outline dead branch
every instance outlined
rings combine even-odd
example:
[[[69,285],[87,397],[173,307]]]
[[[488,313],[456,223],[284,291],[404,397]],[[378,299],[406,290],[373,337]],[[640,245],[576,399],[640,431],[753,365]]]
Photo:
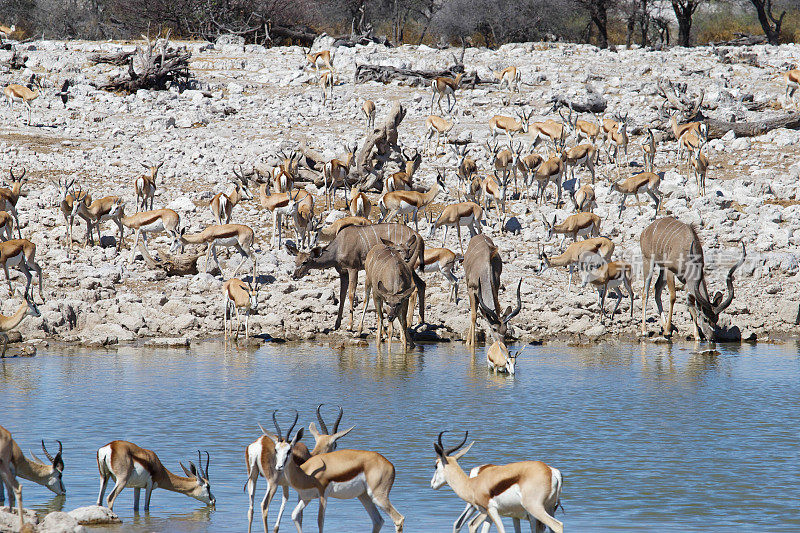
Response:
[[[103,64],[108,64],[118,66],[123,66],[127,64],[134,55],[136,51],[121,51],[114,53],[104,53],[102,52],[91,55],[88,60],[92,65]]]
[[[406,114],[406,110],[399,101],[395,101],[386,120],[367,135],[356,155],[356,165],[350,177],[356,182],[362,183],[362,190],[368,190],[379,184],[383,176],[381,171],[386,162],[394,155],[399,160],[401,155],[398,143],[398,129]]]
[[[354,79],[355,83],[363,83],[369,81],[374,81],[385,83],[395,80],[399,80],[411,86],[427,85],[429,81],[439,77],[454,77],[458,74],[464,72],[463,65],[456,65],[444,70],[423,70],[403,69],[391,66],[362,64],[357,66]],[[462,86],[469,86],[473,87],[479,84],[497,84],[499,80],[487,79],[481,79],[476,72],[464,74],[462,81]]]
[[[147,89],[166,90],[169,84],[184,83],[189,79],[188,63],[191,56],[190,52],[184,48],[169,48],[168,39],[159,39],[154,43],[147,37],[143,36],[147,44],[147,50],[142,50],[138,45],[136,51],[128,60],[127,73],[118,75],[99,87],[104,90],[121,91],[131,93],[141,89]],[[138,73],[135,64],[138,59],[139,66]]]

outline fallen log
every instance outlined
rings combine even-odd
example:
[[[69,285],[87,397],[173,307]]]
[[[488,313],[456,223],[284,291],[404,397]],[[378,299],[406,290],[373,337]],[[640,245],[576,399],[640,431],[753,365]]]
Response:
[[[764,119],[752,122],[733,122],[723,121],[711,118],[701,117],[695,120],[703,120],[708,126],[708,138],[713,139],[720,138],[732,130],[737,137],[750,137],[762,135],[772,130],[780,128],[793,129],[795,130],[800,129],[800,113],[792,113],[780,116]]]
[[[171,84],[187,82],[190,76],[188,66],[191,53],[184,48],[176,49],[168,48],[168,39],[160,39],[153,43],[145,36],[148,50],[144,51],[138,46],[135,54],[129,57],[127,73],[118,75],[99,87],[103,90],[118,91],[133,93],[140,89],[149,89],[164,90]],[[134,66],[138,57],[139,73]]]
[[[396,80],[404,82],[411,86],[427,85],[429,81],[439,77],[455,77],[459,74],[464,72],[463,65],[455,65],[443,70],[421,70],[405,69],[384,65],[357,64],[354,80],[355,83],[363,83],[369,81],[374,81],[385,83]],[[479,84],[498,84],[498,79],[482,79],[476,72],[466,73],[462,78],[461,85],[474,87]]]
[[[395,101],[385,121],[366,136],[356,155],[356,164],[354,169],[348,177],[349,181],[360,184],[361,190],[368,190],[374,187],[381,188],[383,175],[381,171],[383,167],[390,159],[394,155],[398,163],[403,159],[398,142],[398,129],[407,112],[400,102]]]
[[[198,273],[197,262],[205,253],[193,254],[188,253],[172,256],[166,250],[158,249],[158,253],[161,259],[157,260],[153,259],[140,240],[138,249],[148,267],[152,269],[160,269],[165,271],[168,276],[173,276],[194,275]]]
[[[572,100],[563,95],[554,95],[550,102],[557,106],[563,106],[571,109],[577,112],[584,113],[603,113],[607,107],[607,102],[600,93],[589,92],[585,98],[580,100]]]
[[[88,60],[92,65],[103,64],[108,64],[118,66],[125,66],[135,54],[135,50],[133,51],[122,51],[114,53],[105,53],[101,52],[89,56]]]

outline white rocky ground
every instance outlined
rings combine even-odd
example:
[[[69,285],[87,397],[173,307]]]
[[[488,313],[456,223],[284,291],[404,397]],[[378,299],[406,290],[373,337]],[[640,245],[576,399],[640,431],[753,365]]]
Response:
[[[130,213],[136,205],[132,179],[142,173],[141,161],[164,161],[155,206],[174,208],[191,233],[213,222],[207,204],[212,195],[225,189],[235,164],[249,166],[268,159],[280,148],[293,148],[302,139],[331,157],[341,152],[342,143],[362,138],[361,103],[366,97],[377,102],[379,123],[395,99],[409,109],[399,134],[405,146],[422,146],[430,95],[428,88],[370,83],[353,86],[351,80],[357,63],[374,63],[423,69],[451,65],[452,53],[422,46],[338,48],[335,59],[342,81],[335,89],[332,108],[324,108],[300,49],[186,43],[193,53],[191,67],[202,91],[141,92],[127,96],[96,90],[90,83],[104,80],[119,68],[88,65],[87,55],[100,50],[113,51],[132,46],[114,42],[49,42],[23,44],[28,69],[43,76],[52,88],[68,77],[75,83],[67,109],[52,94],[34,102],[33,127],[25,126],[21,107],[3,110],[4,123],[0,132],[0,167],[27,167],[29,195],[19,203],[23,235],[37,244],[37,259],[44,268],[46,301],[40,318],[28,318],[20,328],[25,338],[55,338],[86,343],[115,343],[157,337],[197,338],[222,334],[221,276],[168,277],[147,268],[141,260],[129,266],[127,252],[117,256],[113,246],[80,248],[75,257],[67,257],[58,193],[49,180],[75,176],[94,196],[123,195]],[[699,199],[694,183],[676,163],[675,141],[660,142],[655,167],[664,172],[665,213],[697,225],[705,246],[710,290],[720,289],[726,267],[735,261],[740,241],[748,246],[748,260],[737,274],[735,302],[729,309],[730,320],[744,331],[745,337],[776,338],[795,333],[800,307],[798,263],[800,236],[800,132],[780,129],[760,137],[716,140],[709,143],[708,195]],[[500,50],[468,49],[464,58],[466,68],[489,78],[490,70],[516,64],[522,71],[523,91],[513,102],[533,107],[541,120],[548,112],[551,94],[583,95],[589,82],[609,100],[609,112],[628,112],[633,131],[660,122],[656,76],[705,90],[708,113],[723,120],[741,120],[780,113],[784,88],[777,74],[800,57],[800,46],[758,47],[731,51],[733,58],[750,53],[750,63],[723,64],[710,48],[605,51],[590,46],[529,43],[503,46]],[[566,293],[567,275],[563,269],[552,269],[537,277],[533,270],[540,244],[557,253],[560,239],[544,243],[542,217],[562,219],[573,211],[511,200],[509,210],[522,224],[518,235],[485,228],[502,250],[506,287],[523,277],[523,312],[514,320],[515,332],[524,340],[564,337],[574,340],[636,335],[640,308],[638,293],[633,321],[624,301],[613,326],[600,326],[595,290],[579,288]],[[251,330],[284,338],[313,338],[329,332],[334,322],[338,281],[333,271],[315,272],[298,282],[290,279],[294,258],[270,245],[271,221],[256,199],[237,206],[233,221],[250,225],[256,230],[259,271],[271,280],[261,292],[259,314],[251,318]],[[629,208],[617,219],[618,194],[609,191],[610,165],[602,164],[596,188],[603,233],[615,240],[618,255],[640,266],[638,236],[654,217],[651,202]],[[488,132],[487,120],[496,113],[512,115],[517,107],[505,107],[499,91],[460,89],[453,135],[482,143]],[[458,307],[447,302],[447,289],[438,275],[429,275],[427,319],[441,335],[461,338],[468,325],[468,306],[462,286]],[[455,158],[425,158],[416,179],[423,187],[433,185],[436,165],[448,167],[451,190],[438,203],[455,201]],[[691,331],[682,293],[676,308],[676,322],[683,335]],[[770,105],[761,114],[746,111],[740,102],[748,97]],[[631,140],[631,162],[641,164],[640,135]],[[23,82],[30,72],[1,73],[1,82]],[[7,298],[1,307],[4,314],[12,312],[20,302]],[[228,276],[240,259],[222,262]],[[480,152],[482,173],[489,168],[484,153]],[[453,232],[446,246],[459,250]],[[168,246],[164,235],[150,249]],[[503,291],[501,301],[511,303],[511,290]],[[428,246],[441,246],[442,231]],[[116,229],[108,222],[103,233],[113,235]],[[641,290],[640,272],[633,289]]]

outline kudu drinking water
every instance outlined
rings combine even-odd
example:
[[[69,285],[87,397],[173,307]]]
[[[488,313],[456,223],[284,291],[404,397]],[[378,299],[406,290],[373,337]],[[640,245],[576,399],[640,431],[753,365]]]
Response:
[[[349,314],[349,329],[352,330],[353,324],[354,297],[358,279],[358,272],[364,269],[367,255],[372,247],[385,241],[403,245],[413,236],[417,237],[417,267],[421,272],[423,268],[422,259],[424,255],[424,242],[417,232],[403,224],[375,224],[366,226],[350,226],[342,229],[326,247],[315,246],[308,252],[301,252],[293,245],[287,243],[287,250],[296,257],[293,279],[298,280],[307,274],[312,269],[320,269],[335,268],[340,278],[339,308],[334,328],[338,329],[341,324],[346,293],[350,301]],[[412,272],[414,283],[419,293],[419,307],[420,319],[424,324],[424,298],[426,285],[416,272]]]
[[[508,322],[521,311],[521,278],[517,290],[517,305],[514,310],[509,306],[505,311],[501,311],[498,294],[502,269],[502,260],[498,248],[489,237],[480,233],[471,239],[464,257],[465,279],[468,291],[470,304],[470,327],[467,335],[466,344],[473,347],[476,341],[476,332],[477,312],[479,304],[483,315],[490,325],[492,337],[500,341],[505,337]],[[490,294],[493,309],[484,303]]]
[[[383,335],[384,303],[387,307],[387,317],[389,324],[388,342],[391,348],[393,325],[395,317],[399,320],[401,327],[400,336],[404,349],[411,344],[408,339],[408,324],[411,319],[408,312],[410,296],[415,289],[413,270],[419,259],[420,248],[416,241],[422,238],[413,234],[404,246],[399,246],[386,242],[376,245],[368,252],[365,262],[365,295],[364,308],[358,330],[359,336],[362,331],[370,294],[372,292],[378,321],[377,344],[381,344]]]
[[[704,257],[701,243],[695,229],[691,226],[671,217],[666,217],[652,222],[641,234],[640,243],[643,260],[644,285],[642,295],[642,316],[641,333],[646,336],[647,332],[645,321],[648,295],[654,274],[657,274],[655,286],[655,300],[658,312],[663,322],[663,331],[665,336],[671,336],[673,310],[676,297],[675,278],[684,283],[687,294],[687,303],[694,325],[694,339],[700,341],[701,335],[708,340],[714,340],[719,334],[718,321],[720,314],[729,307],[734,297],[733,277],[735,270],[745,261],[746,251],[742,242],[742,257],[729,271],[726,278],[728,296],[723,299],[723,292],[717,292],[712,300],[709,296],[704,271]],[[664,317],[661,299],[661,294],[665,284],[669,287],[670,297],[668,314]]]

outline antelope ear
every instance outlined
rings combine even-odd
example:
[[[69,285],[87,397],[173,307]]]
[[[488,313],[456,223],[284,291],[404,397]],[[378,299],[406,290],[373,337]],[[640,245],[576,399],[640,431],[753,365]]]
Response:
[[[345,436],[355,428],[356,427],[355,425],[345,430],[334,433],[331,437],[333,441],[335,441]]]
[[[318,440],[321,435],[317,430],[315,425],[312,421],[309,426],[309,430],[315,440]]]
[[[323,250],[321,247],[317,246],[311,250],[311,256],[315,258],[319,258],[320,257]]]
[[[475,441],[472,441],[470,444],[453,455],[453,459],[458,460],[468,452],[471,448],[474,445]]]
[[[508,306],[505,311],[504,314],[504,316],[507,316],[511,314],[512,310],[513,310],[511,306]]]
[[[291,255],[296,256],[299,254],[299,251],[295,244],[287,242],[285,246],[287,250]]]
[[[723,296],[722,292],[718,291],[715,295],[713,299],[712,305],[715,307],[720,306],[718,305],[722,302]]]
[[[193,476],[192,472],[191,472],[184,466],[182,462],[179,462],[180,465],[187,477],[191,477]],[[194,469],[194,466],[191,462],[190,464]]]

